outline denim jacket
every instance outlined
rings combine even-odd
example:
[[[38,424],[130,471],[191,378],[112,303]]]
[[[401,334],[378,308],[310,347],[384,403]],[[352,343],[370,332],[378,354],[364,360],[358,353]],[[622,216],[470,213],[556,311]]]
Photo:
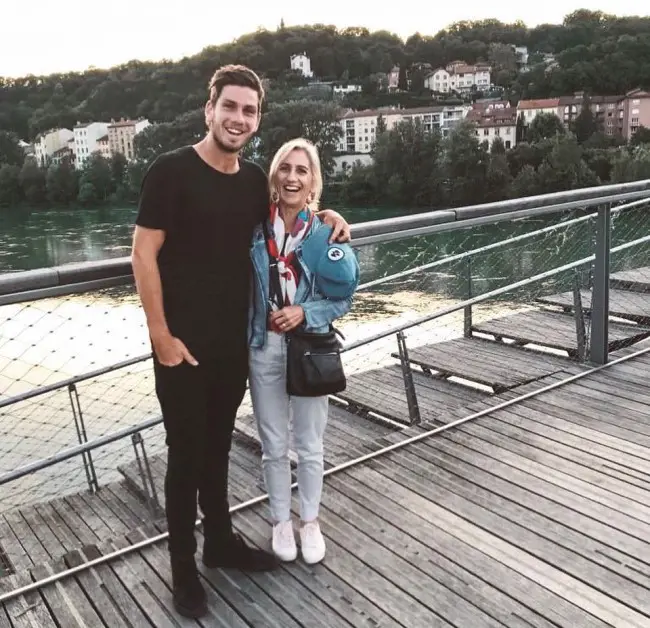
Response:
[[[258,225],[254,231],[251,249],[251,255],[253,270],[252,290],[249,313],[249,346],[257,348],[262,347],[266,344],[267,330],[269,289],[269,274],[270,268],[265,239],[262,226]],[[351,308],[352,298],[337,300],[327,299],[315,287],[315,278],[302,261],[301,251],[302,243],[296,248],[296,255],[302,269],[293,305],[301,305],[305,315],[303,326],[305,331],[323,333],[328,331],[330,323],[346,314]],[[305,239],[318,229],[325,227],[318,217],[314,217],[309,232],[305,235]]]

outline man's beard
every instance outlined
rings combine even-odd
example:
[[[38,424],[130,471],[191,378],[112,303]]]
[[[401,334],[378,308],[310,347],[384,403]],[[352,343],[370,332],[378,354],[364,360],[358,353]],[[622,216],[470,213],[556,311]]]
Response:
[[[236,154],[240,152],[244,147],[245,143],[240,147],[236,148],[227,145],[220,140],[216,132],[212,129],[212,136],[217,146],[224,152],[232,154]]]

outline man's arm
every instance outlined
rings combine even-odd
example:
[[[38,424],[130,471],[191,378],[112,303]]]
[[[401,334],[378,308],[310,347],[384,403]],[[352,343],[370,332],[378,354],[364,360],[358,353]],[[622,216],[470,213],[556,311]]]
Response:
[[[136,226],[133,237],[132,256],[132,264],[137,290],[141,300],[154,350],[160,362],[166,366],[175,366],[185,360],[194,365],[199,364],[179,339],[173,337],[168,327],[164,311],[161,279],[157,260],[159,251],[165,241],[165,231]]]

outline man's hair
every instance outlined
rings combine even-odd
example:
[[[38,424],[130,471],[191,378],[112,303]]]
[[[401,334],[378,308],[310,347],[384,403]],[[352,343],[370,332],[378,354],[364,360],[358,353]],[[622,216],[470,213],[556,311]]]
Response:
[[[246,66],[230,64],[217,69],[213,75],[209,83],[209,93],[210,101],[214,104],[218,99],[225,86],[232,85],[250,88],[257,92],[259,99],[259,110],[261,111],[264,95],[264,90],[259,76],[252,70]]]

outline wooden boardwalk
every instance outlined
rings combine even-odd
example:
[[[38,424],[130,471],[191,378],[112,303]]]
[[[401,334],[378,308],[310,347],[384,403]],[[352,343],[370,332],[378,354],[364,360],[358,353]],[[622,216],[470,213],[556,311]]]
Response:
[[[646,324],[650,322],[650,293],[611,289],[609,295],[609,309],[610,315]],[[574,312],[574,299],[572,291],[537,298],[537,301],[545,305],[558,306],[569,312]],[[591,312],[592,294],[591,290],[581,290],[582,311]]]
[[[650,626],[650,393],[650,354],[646,354],[531,398],[326,477],[321,518],[329,549],[324,563],[310,568],[299,560],[268,574],[246,574],[233,570],[201,570],[209,593],[211,615],[199,622],[180,619],[172,610],[169,570],[164,542],[135,552],[0,605],[0,628],[99,626],[231,626],[324,627],[377,626],[481,628],[485,626],[569,628]],[[5,591],[158,532],[163,524],[154,521],[136,489],[125,482],[103,488],[97,496],[77,495],[5,515],[0,524],[0,543],[11,550],[11,538],[33,534],[34,544],[7,552],[17,573],[0,579],[0,590]],[[330,464],[360,455],[426,430],[427,424],[402,430],[381,426],[381,434],[366,425],[365,437],[356,437],[355,422],[366,420],[336,408],[328,444]],[[232,503],[259,495],[259,452],[252,442],[236,438],[231,468]],[[469,399],[470,407],[454,411],[464,415],[563,379],[586,368],[566,360],[566,367],[499,394]],[[251,542],[266,548],[271,524],[264,502],[234,514],[235,527]],[[158,476],[164,472],[163,459],[153,461]]]
[[[566,314],[544,310],[532,310],[519,313],[491,319],[482,323],[472,326],[472,331],[493,336],[496,340],[508,339],[522,345],[527,344],[534,344],[547,347],[566,352],[570,356],[575,357],[578,352],[576,325],[574,317]],[[620,323],[609,321],[609,350],[614,351],[630,345],[650,336],[650,328],[638,325]]]

